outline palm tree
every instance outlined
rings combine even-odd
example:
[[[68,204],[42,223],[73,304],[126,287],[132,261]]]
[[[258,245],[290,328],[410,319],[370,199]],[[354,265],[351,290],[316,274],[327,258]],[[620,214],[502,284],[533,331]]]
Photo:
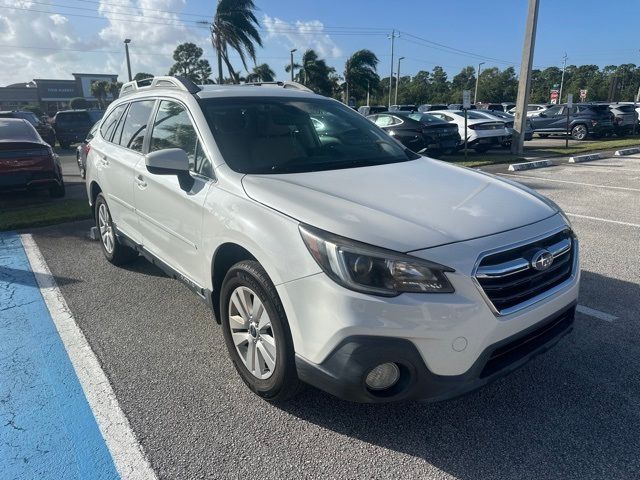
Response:
[[[367,88],[376,89],[380,80],[376,70],[379,61],[376,55],[370,50],[364,49],[356,52],[346,61],[344,74],[346,94],[346,102],[349,103],[350,91],[354,96],[366,93]]]
[[[301,64],[294,64],[294,69],[300,69],[295,76],[296,81],[301,83],[318,93],[324,95],[330,95],[332,88],[330,77],[335,71],[332,67],[328,67],[324,59],[320,59],[314,50],[308,49],[303,54],[301,60]],[[291,72],[291,66],[289,65],[285,67],[286,72]]]
[[[247,56],[255,63],[255,43],[262,48],[262,41],[258,31],[259,23],[254,13],[256,8],[253,0],[219,0],[211,27],[212,41],[217,53],[218,71],[218,83],[223,83],[222,62],[224,61],[231,76],[237,84],[240,78],[233,68],[229,60],[229,49],[237,52],[246,71],[247,69]]]
[[[104,102],[110,87],[109,82],[102,80],[98,81],[95,81],[91,83],[90,91],[92,96],[95,97],[100,107],[104,107]]]
[[[111,94],[113,100],[117,99],[119,96],[120,91],[122,86],[122,82],[115,81],[108,83],[107,89],[107,93]]]
[[[254,67],[252,72],[247,75],[245,80],[249,83],[256,82],[273,82],[275,79],[275,72],[270,68],[268,64],[264,63]]]

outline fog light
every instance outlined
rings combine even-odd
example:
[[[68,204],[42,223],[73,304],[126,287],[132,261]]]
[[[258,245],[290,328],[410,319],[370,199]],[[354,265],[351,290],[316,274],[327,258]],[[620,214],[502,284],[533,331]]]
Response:
[[[396,384],[400,377],[400,371],[398,367],[395,363],[383,363],[371,370],[368,374],[365,380],[366,386],[372,390],[383,390],[391,387]]]

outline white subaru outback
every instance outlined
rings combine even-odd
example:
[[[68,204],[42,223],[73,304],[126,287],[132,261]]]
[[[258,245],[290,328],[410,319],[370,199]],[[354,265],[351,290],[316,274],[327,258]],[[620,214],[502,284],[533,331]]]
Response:
[[[579,285],[578,242],[565,216],[553,202],[520,185],[412,153],[354,110],[293,83],[198,86],[180,77],[156,77],[145,85],[130,82],[123,86],[121,96],[109,108],[90,145],[87,163],[87,187],[106,259],[119,266],[141,254],[184,283],[209,304],[222,328],[231,359],[244,382],[258,395],[277,402],[294,394],[303,381],[349,401],[377,402],[413,399],[440,400],[464,394],[516,369],[557,342],[572,326]]]

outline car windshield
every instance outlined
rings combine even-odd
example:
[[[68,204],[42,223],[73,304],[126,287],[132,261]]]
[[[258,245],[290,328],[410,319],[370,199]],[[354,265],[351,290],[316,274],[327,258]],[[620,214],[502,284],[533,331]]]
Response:
[[[316,99],[271,97],[245,98],[200,99],[201,107],[224,160],[236,172],[251,174],[306,172],[347,168],[393,163],[420,158],[392,139],[364,117],[340,103],[329,99]]]

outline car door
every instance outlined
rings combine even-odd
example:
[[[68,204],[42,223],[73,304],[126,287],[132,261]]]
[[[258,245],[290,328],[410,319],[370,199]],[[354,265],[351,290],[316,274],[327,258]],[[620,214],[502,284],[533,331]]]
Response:
[[[536,117],[531,117],[531,123],[533,128],[536,132],[555,131],[555,125],[559,122],[563,108],[564,107],[560,105],[556,105],[548,109],[543,113]]]
[[[213,181],[213,168],[202,147],[202,143],[186,106],[174,100],[163,99],[159,101],[149,135],[147,151],[152,152],[172,148],[181,148],[186,152],[190,160],[190,172],[185,175],[149,173],[143,160],[137,165],[135,179],[135,202],[143,245],[147,250],[192,282],[200,286],[206,285],[206,277],[210,271],[209,265],[203,265],[201,253],[201,235],[204,200]]]
[[[135,242],[139,242],[138,222],[135,213],[133,190],[133,182],[136,164],[141,158],[141,140],[137,141],[134,147],[137,151],[126,147],[126,143],[120,144],[125,123],[127,122],[127,136],[131,136],[133,132],[138,131],[137,138],[143,137],[151,110],[153,106],[154,101],[146,101],[119,105],[112,110],[100,127],[100,141],[93,141],[90,154],[93,160],[88,168],[96,167],[96,175],[104,196],[107,201],[112,218],[118,230]]]

